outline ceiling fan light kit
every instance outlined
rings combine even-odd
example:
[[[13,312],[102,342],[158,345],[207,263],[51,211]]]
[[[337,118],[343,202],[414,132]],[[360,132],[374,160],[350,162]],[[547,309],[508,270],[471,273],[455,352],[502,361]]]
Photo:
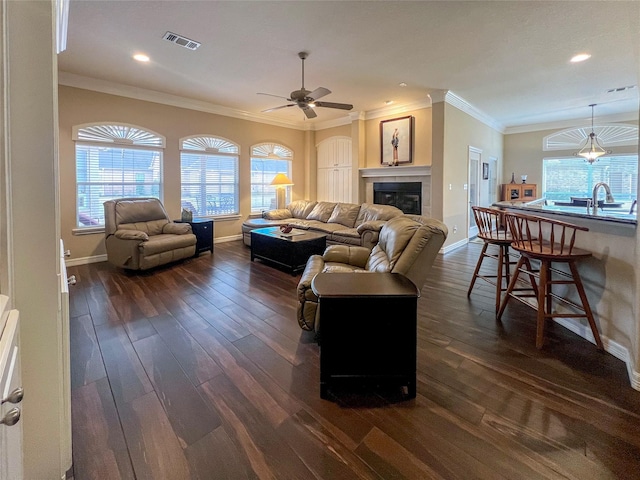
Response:
[[[300,89],[291,92],[289,98],[266,93],[257,93],[260,95],[265,95],[283,98],[291,103],[267,109],[261,112],[265,113],[285,108],[297,106],[303,111],[306,117],[310,119],[318,116],[313,109],[317,107],[350,110],[354,107],[350,104],[316,101],[332,92],[324,87],[319,87],[312,91],[307,90],[304,85],[304,61],[308,56],[308,52],[299,52],[298,55],[302,62],[302,85]]]

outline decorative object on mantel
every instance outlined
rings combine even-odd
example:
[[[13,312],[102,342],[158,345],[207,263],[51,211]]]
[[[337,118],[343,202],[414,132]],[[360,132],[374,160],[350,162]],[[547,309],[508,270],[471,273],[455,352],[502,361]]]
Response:
[[[515,181],[515,172],[512,172],[511,182],[509,183],[513,184],[517,183]]]
[[[594,107],[598,104],[589,104],[592,110],[591,121],[591,131],[582,149],[573,155],[584,157],[586,162],[593,164],[600,156],[612,153],[611,150],[606,150],[601,146],[594,129]]]
[[[526,184],[526,182],[528,175],[524,174],[522,176],[521,174],[522,183],[525,184]]]
[[[399,118],[381,121],[380,126],[381,150],[381,164],[391,166],[396,166],[403,163],[412,163],[413,141],[413,116],[407,116]]]

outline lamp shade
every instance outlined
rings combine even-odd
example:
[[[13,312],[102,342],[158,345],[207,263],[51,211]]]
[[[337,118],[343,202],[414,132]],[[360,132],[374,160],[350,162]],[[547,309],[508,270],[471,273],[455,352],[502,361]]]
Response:
[[[277,187],[293,186],[293,182],[283,173],[278,173],[274,178],[271,183],[270,185]]]

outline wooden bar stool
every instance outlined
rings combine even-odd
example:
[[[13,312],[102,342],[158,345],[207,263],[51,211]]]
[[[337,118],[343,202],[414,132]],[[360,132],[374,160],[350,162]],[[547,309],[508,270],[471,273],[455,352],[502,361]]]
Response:
[[[496,318],[500,319],[509,300],[513,298],[537,310],[537,323],[536,348],[543,347],[545,322],[550,318],[567,318],[586,317],[599,350],[604,350],[576,264],[579,261],[590,257],[592,253],[574,246],[577,230],[588,231],[588,228],[546,218],[517,213],[507,212],[505,216],[513,239],[512,248],[521,254]],[[580,301],[580,305],[551,291],[552,285],[575,285]],[[553,300],[567,305],[577,312],[553,313]],[[520,272],[528,275],[531,287],[516,288]],[[569,272],[552,267],[552,263],[562,263],[568,266]],[[540,261],[539,271],[532,268],[531,260]],[[536,301],[530,302],[531,297]]]
[[[496,209],[476,206],[472,206],[475,221],[479,232],[477,237],[483,240],[483,247],[474,272],[467,294],[469,297],[477,279],[481,279],[496,287],[495,298],[495,313],[499,310],[502,292],[506,290],[510,279],[511,265],[516,263],[510,260],[509,248],[512,242],[512,238],[504,219],[504,211]],[[490,258],[497,261],[496,275],[488,275],[480,274],[481,267],[485,258]],[[492,245],[499,247],[497,253],[488,249]]]

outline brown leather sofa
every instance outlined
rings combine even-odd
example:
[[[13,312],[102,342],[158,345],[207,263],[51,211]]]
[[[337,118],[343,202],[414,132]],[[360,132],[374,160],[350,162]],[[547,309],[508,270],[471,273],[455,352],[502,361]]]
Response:
[[[297,288],[299,304],[297,311],[298,322],[301,328],[319,333],[318,299],[311,289],[311,281],[319,272],[354,272],[354,281],[358,280],[358,274],[366,274],[370,272],[387,272],[403,274],[421,289],[435,259],[448,234],[447,226],[438,220],[421,216],[403,215],[389,220],[381,227],[378,243],[370,250],[362,247],[342,245],[329,245],[323,255],[315,255],[309,258]]]
[[[144,270],[193,256],[196,248],[196,237],[192,232],[190,224],[186,223],[175,223],[170,220],[162,204],[157,198],[121,198],[104,202],[105,220],[105,242],[108,260],[112,264],[126,269],[139,270]]]
[[[249,219],[244,222],[242,228],[244,245],[250,246],[251,237],[250,233],[253,229],[273,226],[290,225],[296,228],[319,232],[327,235],[327,244],[338,244],[362,246],[371,249],[377,243],[380,230],[387,220],[404,214],[401,210],[393,206],[364,203],[360,205],[348,203],[324,202],[314,202],[299,200],[291,203],[285,208],[264,212],[263,218]]]

